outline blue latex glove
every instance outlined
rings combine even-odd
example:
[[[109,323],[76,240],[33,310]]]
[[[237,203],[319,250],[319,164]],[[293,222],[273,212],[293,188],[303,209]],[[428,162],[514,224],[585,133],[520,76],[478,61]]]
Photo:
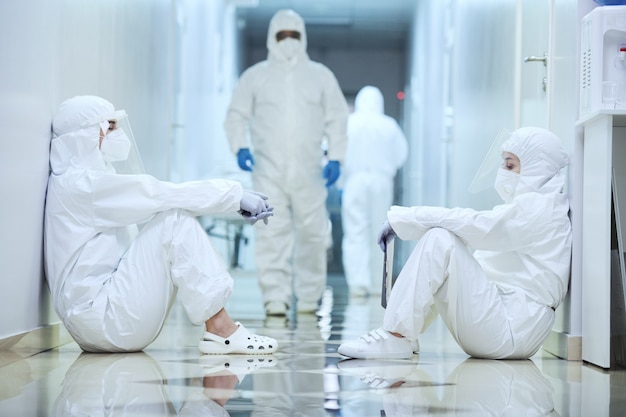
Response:
[[[245,171],[252,171],[252,166],[254,165],[254,161],[253,157],[248,148],[240,148],[237,154],[237,158],[238,164],[241,169]]]
[[[377,237],[377,241],[383,252],[385,252],[388,243],[396,237],[396,233],[392,228],[389,221],[385,221]]]
[[[340,165],[339,161],[332,160],[328,162],[323,171],[323,178],[327,179],[326,187],[330,187],[332,185],[336,182],[340,175]]]

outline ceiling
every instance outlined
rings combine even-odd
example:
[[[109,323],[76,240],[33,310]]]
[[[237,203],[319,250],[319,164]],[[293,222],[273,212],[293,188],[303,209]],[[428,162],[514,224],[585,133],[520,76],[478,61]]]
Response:
[[[405,49],[408,35],[414,15],[417,0],[229,0],[237,6],[237,13],[240,26],[243,30],[244,41],[249,48],[265,47],[268,25],[271,18],[277,10],[285,8],[293,9],[302,16],[305,21],[309,48],[358,49]]]

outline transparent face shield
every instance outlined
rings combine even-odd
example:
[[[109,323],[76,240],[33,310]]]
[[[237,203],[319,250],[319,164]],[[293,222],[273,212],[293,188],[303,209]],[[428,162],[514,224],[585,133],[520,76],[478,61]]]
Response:
[[[475,194],[488,190],[493,188],[497,173],[503,162],[502,157],[502,145],[511,137],[512,132],[503,129],[498,134],[492,143],[483,161],[475,175],[472,182],[469,187],[469,192]]]
[[[101,130],[105,134],[100,146],[101,151],[105,152],[112,143],[104,143],[107,141],[120,140],[121,134],[126,135],[124,140],[128,140],[130,147],[127,158],[108,162],[115,168],[116,173],[121,174],[143,174],[145,171],[126,112],[122,109],[103,116],[102,118],[94,123],[100,125]]]

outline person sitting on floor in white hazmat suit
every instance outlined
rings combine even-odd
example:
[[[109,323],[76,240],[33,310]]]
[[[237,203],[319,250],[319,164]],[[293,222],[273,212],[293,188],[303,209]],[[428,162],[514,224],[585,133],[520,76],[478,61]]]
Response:
[[[236,153],[239,167],[243,170],[251,172],[255,189],[271,196],[277,215],[271,228],[259,228],[256,233],[255,260],[265,309],[268,316],[285,316],[289,310],[293,310],[292,301],[295,295],[297,313],[314,313],[317,309],[326,285],[327,273],[327,247],[329,236],[329,217],[326,207],[327,189],[338,179],[347,141],[346,128],[348,109],[345,98],[333,73],[323,64],[310,60],[306,52],[307,40],[304,20],[294,10],[278,10],[270,20],[266,43],[269,57],[244,71],[233,93],[224,124],[231,150]],[[323,156],[322,143],[325,137],[328,144],[328,162],[322,167]]]
[[[74,339],[83,350],[90,352],[125,352],[142,350],[156,338],[163,326],[176,293],[191,322],[197,325],[204,324],[205,332],[199,344],[200,351],[209,354],[270,354],[278,348],[275,339],[253,334],[242,325],[233,321],[223,307],[232,292],[233,281],[225,265],[197,219],[197,215],[238,212],[251,223],[262,220],[266,223],[273,209],[265,195],[251,191],[244,191],[238,182],[223,180],[204,180],[176,184],[163,181],[142,173],[143,169],[123,110],[116,111],[110,102],[97,96],[77,96],[63,102],[54,118],[50,158],[51,170],[47,190],[45,216],[45,254],[46,274],[55,310]]]
[[[393,285],[384,316],[382,328],[374,330],[356,340],[344,343],[337,349],[340,354],[354,358],[409,358],[418,348],[417,338],[429,325],[438,313],[461,348],[471,357],[495,359],[517,359],[528,358],[536,353],[552,329],[556,309],[565,297],[569,281],[572,238],[568,199],[564,190],[565,176],[562,170],[570,162],[558,136],[544,129],[528,127],[515,130],[499,149],[503,162],[496,176],[495,187],[505,203],[490,210],[478,211],[469,208],[413,207],[392,206],[377,239],[383,250],[396,235],[403,240],[416,239],[417,244]]]
[[[394,177],[406,160],[408,151],[407,141],[398,123],[392,118],[384,114],[384,99],[380,90],[373,86],[365,86],[358,93],[355,99],[355,111],[348,117],[348,143],[345,160],[341,213],[343,230],[342,249],[343,266],[350,294],[354,296],[364,296],[381,293],[380,278],[383,272],[383,262],[376,241],[380,225],[386,218],[386,212],[393,202],[394,190]]]

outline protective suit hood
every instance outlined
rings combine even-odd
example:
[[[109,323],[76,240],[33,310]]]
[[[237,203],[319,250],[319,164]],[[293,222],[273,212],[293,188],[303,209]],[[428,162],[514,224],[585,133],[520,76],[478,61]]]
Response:
[[[377,87],[371,86],[364,86],[358,93],[355,99],[355,111],[360,112],[370,112],[374,113],[383,114],[384,110],[384,100],[383,96],[381,92]]]
[[[525,127],[514,131],[510,138],[501,147],[502,152],[509,152],[515,154],[520,160],[521,167],[520,171],[519,182],[515,190],[515,196],[529,192],[536,192],[544,194],[551,193],[564,193],[565,177],[561,170],[569,164],[569,158],[559,138],[551,132],[545,129],[534,127]]]
[[[95,96],[77,96],[63,102],[53,120],[52,126],[53,130],[53,136],[51,144],[50,160],[51,168],[54,174],[61,174],[71,167],[100,170],[112,169],[105,161],[99,148],[100,122],[106,120],[108,116],[114,113],[114,106],[106,100]]]
[[[266,44],[268,51],[268,60],[293,65],[300,61],[309,59],[306,52],[307,44],[307,39],[304,21],[301,16],[294,11],[289,9],[278,10],[272,18],[269,25]],[[282,30],[296,31],[300,33],[300,47],[297,53],[291,60],[283,54],[278,45],[279,42],[276,39],[276,34]]]

